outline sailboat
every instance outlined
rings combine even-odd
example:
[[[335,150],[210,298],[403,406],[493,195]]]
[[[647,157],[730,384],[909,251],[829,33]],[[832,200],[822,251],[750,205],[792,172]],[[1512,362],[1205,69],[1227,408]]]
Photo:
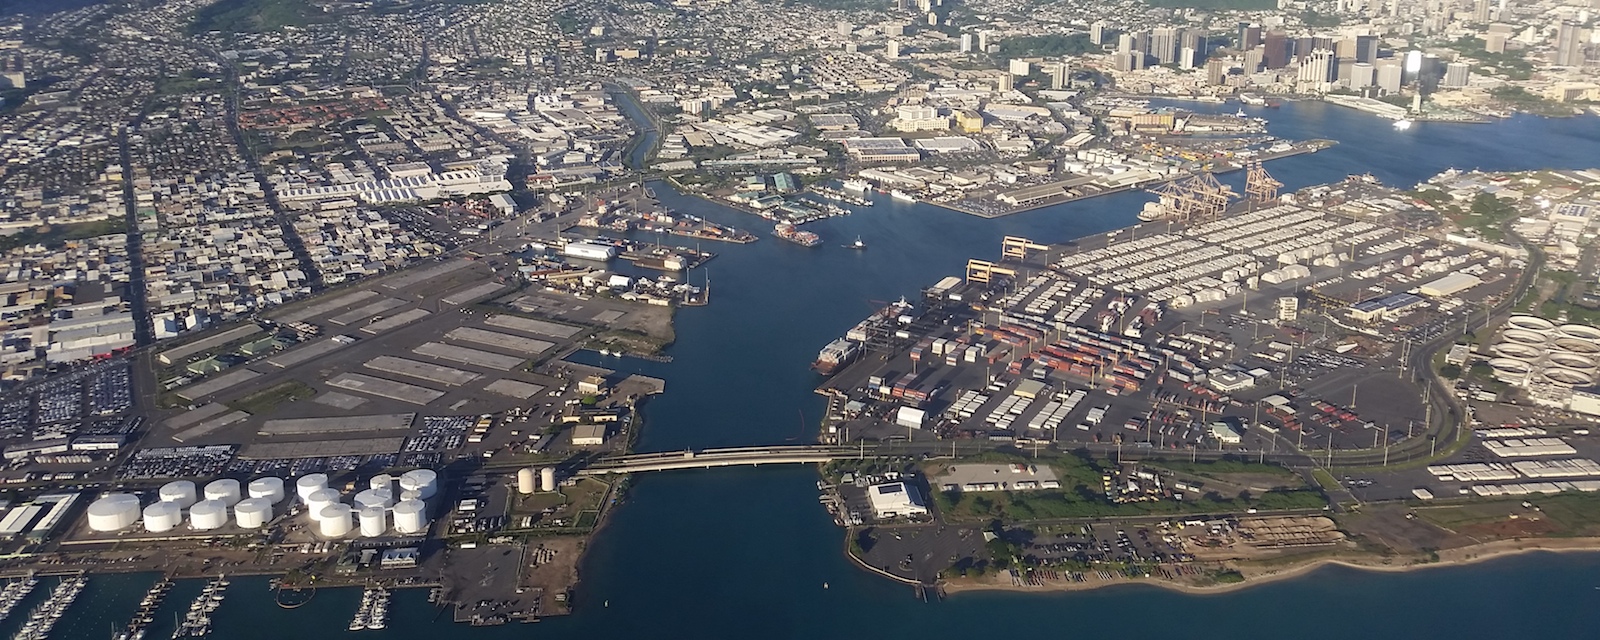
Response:
[[[846,248],[859,250],[863,250],[867,247],[862,240],[859,235],[853,243],[848,244],[843,246]]]

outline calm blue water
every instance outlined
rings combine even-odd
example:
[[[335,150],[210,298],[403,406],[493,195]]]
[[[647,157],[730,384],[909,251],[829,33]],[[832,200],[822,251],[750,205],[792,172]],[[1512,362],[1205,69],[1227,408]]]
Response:
[[[632,494],[590,548],[575,615],[530,626],[477,629],[452,625],[415,592],[400,595],[389,630],[349,635],[374,638],[692,638],[947,637],[1009,634],[1218,638],[1463,638],[1592,637],[1600,618],[1600,555],[1534,554],[1475,566],[1381,575],[1331,567],[1304,578],[1226,595],[1196,597],[1136,586],[1079,594],[969,594],[931,605],[913,599],[908,589],[858,572],[842,556],[842,537],[815,499],[813,469],[773,467],[655,474],[636,479]],[[594,364],[635,369],[667,379],[667,394],[648,403],[641,449],[660,450],[809,441],[823,406],[807,366],[819,348],[883,302],[908,294],[959,271],[968,257],[994,258],[1005,234],[1058,242],[1127,225],[1148,195],[1129,193],[992,220],[881,199],[871,210],[811,225],[826,241],[811,250],[767,237],[764,220],[673,193],[657,185],[667,206],[757,231],[765,237],[753,245],[720,245],[711,264],[712,306],[679,311],[671,365],[583,356]],[[1600,166],[1600,119],[1515,119],[1491,125],[1423,124],[1399,134],[1384,120],[1314,102],[1266,111],[1275,134],[1290,138],[1327,137],[1343,142],[1329,151],[1275,162],[1268,168],[1292,189],[1369,171],[1391,185],[1409,186],[1451,166],[1515,169]],[[263,580],[237,580],[218,617],[224,638],[340,637],[360,595],[352,590],[322,593],[307,607],[285,612],[272,604]],[[127,615],[149,578],[103,578],[105,598],[85,598],[74,610],[70,638],[94,638]],[[862,253],[839,247],[859,235],[871,247]]]

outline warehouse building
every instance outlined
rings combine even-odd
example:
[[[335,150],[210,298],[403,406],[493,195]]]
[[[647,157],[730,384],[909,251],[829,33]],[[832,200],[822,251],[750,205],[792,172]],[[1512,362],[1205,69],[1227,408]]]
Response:
[[[1453,273],[1421,286],[1418,290],[1421,295],[1435,298],[1451,296],[1476,286],[1482,283],[1481,279],[1473,275],[1460,273]]]
[[[894,482],[869,486],[867,493],[875,515],[879,519],[889,519],[901,517],[929,516],[928,507],[916,487],[904,482]]]

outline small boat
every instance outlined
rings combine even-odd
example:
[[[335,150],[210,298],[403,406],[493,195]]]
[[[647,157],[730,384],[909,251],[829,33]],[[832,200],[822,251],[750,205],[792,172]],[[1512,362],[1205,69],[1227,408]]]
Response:
[[[1241,108],[1236,112],[1235,116],[1241,118],[1248,117],[1248,114]]]
[[[1408,130],[1412,127],[1413,123],[1410,119],[1400,119],[1393,122],[1393,127],[1395,130],[1402,131]]]
[[[864,250],[866,246],[862,239],[858,236],[853,243],[848,244],[843,246],[846,248],[860,250]]]

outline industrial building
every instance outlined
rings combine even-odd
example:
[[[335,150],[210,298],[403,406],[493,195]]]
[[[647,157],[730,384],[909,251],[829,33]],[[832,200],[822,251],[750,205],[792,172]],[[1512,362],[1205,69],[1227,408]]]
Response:
[[[879,519],[907,518],[930,515],[927,504],[916,487],[906,482],[893,482],[869,486],[867,492],[875,516]]]

